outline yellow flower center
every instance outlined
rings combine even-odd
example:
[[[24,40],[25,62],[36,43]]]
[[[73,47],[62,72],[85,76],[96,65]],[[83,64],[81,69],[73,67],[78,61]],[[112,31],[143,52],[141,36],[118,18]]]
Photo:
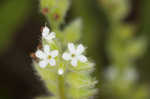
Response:
[[[49,59],[53,58],[49,55],[48,58]]]
[[[70,55],[73,57],[75,57],[75,54]]]

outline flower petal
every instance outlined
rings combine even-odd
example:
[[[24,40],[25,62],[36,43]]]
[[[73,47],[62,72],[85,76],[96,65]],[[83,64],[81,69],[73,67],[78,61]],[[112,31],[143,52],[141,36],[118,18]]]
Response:
[[[37,50],[35,54],[36,56],[37,57],[41,59],[45,58],[46,55],[40,50]]]
[[[48,55],[50,51],[50,49],[49,45],[44,45],[44,52]]]
[[[43,38],[46,39],[47,39],[48,33],[47,32],[43,32],[42,35]]]
[[[53,58],[49,60],[49,63],[51,66],[55,66],[56,64],[55,58],[54,60]]]
[[[42,33],[44,33],[48,34],[50,30],[49,29],[46,25],[43,29]]]
[[[85,49],[83,45],[81,44],[77,46],[77,53],[78,55],[84,52]]]
[[[77,65],[77,59],[75,57],[74,60],[73,58],[71,62],[72,66],[76,67]]]
[[[51,39],[52,39],[56,37],[56,33],[54,32],[52,32],[49,34],[50,38]]]
[[[87,59],[84,55],[80,55],[79,57],[78,55],[78,59],[82,62],[86,62],[87,60]]]
[[[68,48],[71,53],[75,53],[76,52],[75,47],[75,45],[73,43],[69,43],[68,46]]]
[[[44,38],[50,42],[52,41],[52,38],[53,40],[56,36],[55,37],[55,32],[51,32],[51,33],[47,35],[48,36]]]
[[[49,63],[45,60],[43,60],[39,62],[39,66],[42,68],[45,68],[48,64]]]
[[[63,53],[62,59],[63,58],[65,60],[70,60],[71,59],[71,55],[68,53]]]
[[[59,69],[58,72],[59,75],[61,75],[65,72],[64,71],[63,69]]]
[[[53,58],[57,56],[58,56],[59,53],[58,50],[55,50],[51,51],[50,55],[51,53],[51,57],[53,57]]]

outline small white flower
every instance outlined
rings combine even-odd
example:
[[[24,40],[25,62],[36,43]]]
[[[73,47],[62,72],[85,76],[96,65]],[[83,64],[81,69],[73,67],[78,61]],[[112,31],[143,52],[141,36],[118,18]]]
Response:
[[[55,32],[51,32],[51,34],[49,28],[45,26],[43,29],[42,33],[42,37],[48,41],[51,42],[53,38],[54,39],[56,36]]]
[[[55,66],[56,64],[55,57],[58,56],[59,53],[58,50],[56,50],[50,51],[50,49],[49,45],[45,45],[43,49],[43,51],[39,50],[37,50],[36,54],[35,52],[36,58],[37,56],[40,60],[39,65],[41,68],[45,68],[49,63],[51,66]]]
[[[59,69],[58,72],[59,75],[63,75],[64,74],[64,70],[63,69]]]
[[[78,62],[78,61],[83,62],[83,63],[87,61],[87,58],[83,55],[81,54],[83,53],[85,49],[83,45],[81,44],[77,46],[77,48],[74,47],[76,46],[72,43],[69,43],[68,46],[69,52],[67,52],[63,53],[62,59],[63,58],[65,60],[71,60],[71,62],[72,66],[76,67]]]

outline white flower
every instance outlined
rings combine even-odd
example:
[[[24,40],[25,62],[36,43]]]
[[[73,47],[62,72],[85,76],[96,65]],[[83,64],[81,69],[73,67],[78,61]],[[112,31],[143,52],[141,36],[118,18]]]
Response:
[[[53,41],[51,40],[54,39],[56,36],[55,32],[51,32],[51,34],[49,28],[45,26],[43,29],[42,33],[42,37],[48,41],[49,42]]]
[[[65,60],[71,60],[71,62],[72,66],[76,67],[78,62],[78,61],[83,62],[83,63],[87,61],[87,58],[83,55],[81,54],[83,53],[85,49],[83,45],[81,44],[77,46],[77,48],[74,47],[76,46],[72,43],[69,43],[68,46],[69,52],[67,52],[63,53],[62,59],[63,58]]]
[[[64,71],[63,69],[59,69],[58,72],[59,75],[61,75],[65,72]]]
[[[51,66],[55,66],[56,64],[55,57],[58,56],[59,53],[58,50],[56,50],[50,51],[50,49],[49,45],[45,45],[43,49],[43,51],[39,50],[37,50],[36,54],[35,52],[36,58],[37,56],[40,60],[39,65],[41,68],[45,68],[49,63]]]

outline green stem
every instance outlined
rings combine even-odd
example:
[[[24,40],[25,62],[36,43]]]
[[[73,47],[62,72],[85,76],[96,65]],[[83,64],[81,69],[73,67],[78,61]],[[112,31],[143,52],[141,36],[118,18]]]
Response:
[[[66,99],[65,94],[64,79],[64,76],[59,76],[58,80],[59,78],[59,97],[60,95],[59,99]]]

